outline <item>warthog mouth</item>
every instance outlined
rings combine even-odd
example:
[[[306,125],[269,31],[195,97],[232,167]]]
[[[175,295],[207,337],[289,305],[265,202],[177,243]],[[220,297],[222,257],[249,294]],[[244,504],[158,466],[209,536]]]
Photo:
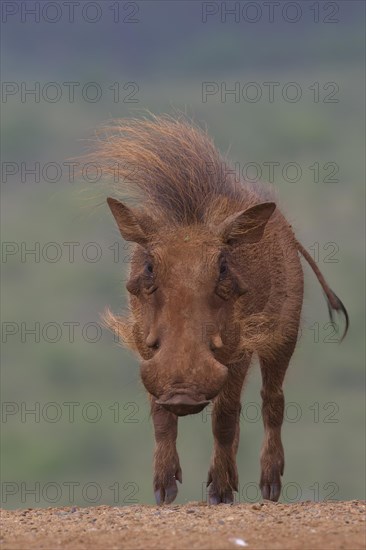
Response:
[[[156,401],[157,404],[162,406],[162,407],[178,416],[184,416],[192,414],[196,414],[202,411],[210,402],[210,401],[203,399],[195,399],[191,396],[185,393],[178,393],[166,400],[162,399]]]

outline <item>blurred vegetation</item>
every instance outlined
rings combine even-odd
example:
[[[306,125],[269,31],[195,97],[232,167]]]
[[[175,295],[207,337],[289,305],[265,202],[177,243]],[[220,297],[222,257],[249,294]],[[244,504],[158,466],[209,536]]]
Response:
[[[340,2],[339,24],[314,24],[308,19],[292,25],[283,21],[268,23],[201,22],[201,2],[140,2],[139,24],[113,24],[107,17],[91,26],[77,18],[73,24],[21,23],[12,20],[2,26],[3,80],[21,82],[98,82],[103,88],[103,98],[94,104],[83,101],[78,94],[75,102],[20,101],[17,95],[2,104],[3,162],[62,163],[81,152],[95,125],[114,117],[134,116],[145,107],[156,113],[181,109],[207,128],[221,150],[242,166],[249,162],[280,162],[274,181],[282,207],[306,248],[319,251],[319,266],[332,287],[348,308],[351,320],[350,334],[342,344],[330,342],[326,305],[316,279],[307,266],[302,335],[286,379],[287,420],[282,428],[286,457],[284,499],[365,498],[364,377],[364,129],[363,2]],[[20,331],[2,338],[2,481],[18,483],[15,494],[2,498],[2,507],[48,506],[54,503],[41,490],[49,483],[59,483],[62,493],[55,503],[69,505],[67,483],[78,482],[71,504],[92,505],[93,489],[87,499],[81,489],[92,481],[102,488],[96,503],[151,503],[153,436],[146,396],[139,378],[138,361],[119,346],[103,327],[99,335],[92,331],[106,305],[118,312],[126,305],[124,285],[128,251],[120,242],[121,258],[113,260],[119,236],[104,202],[109,186],[68,180],[65,168],[59,181],[34,183],[30,175],[24,184],[18,174],[2,182],[2,244],[13,243],[20,251],[3,258],[2,323],[16,323]],[[202,499],[212,445],[209,415],[203,414],[180,420],[178,446],[184,478],[177,502]],[[238,461],[242,500],[255,499],[259,470],[259,454],[263,431],[258,413],[260,405],[258,369],[254,366],[243,396],[244,414]],[[297,104],[282,100],[235,103],[230,95],[223,104],[216,95],[202,103],[202,81],[226,82],[228,90],[236,83],[297,82],[304,96]],[[139,85],[138,104],[114,103],[109,85],[134,81]],[[308,87],[315,83],[335,82],[339,86],[338,103],[314,102]],[[280,167],[291,161],[302,167],[302,178],[294,184],[283,179]],[[339,182],[325,183],[325,163],[337,162]],[[29,333],[23,343],[21,322],[47,331],[37,340]],[[85,244],[96,242],[102,254],[98,261],[87,261]],[[21,482],[29,488],[40,482],[40,501],[22,493]],[[32,250],[39,243],[40,261],[31,256],[21,257],[22,246]],[[335,263],[327,262],[327,243],[336,243]],[[33,409],[39,402],[40,420],[29,414],[22,418],[22,408]],[[314,182],[311,166],[317,161],[321,167],[319,183]],[[50,261],[56,249],[46,245],[57,242],[62,254],[58,261]],[[69,244],[75,242],[75,261],[69,261]],[[69,421],[70,402],[76,403],[74,421]],[[77,323],[73,342],[69,336],[70,323]],[[95,422],[91,420],[99,410],[102,418]],[[60,411],[60,421],[50,421]]]

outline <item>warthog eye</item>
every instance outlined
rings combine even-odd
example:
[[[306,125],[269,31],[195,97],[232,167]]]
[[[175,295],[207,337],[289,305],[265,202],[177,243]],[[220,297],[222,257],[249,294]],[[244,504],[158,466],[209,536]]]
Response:
[[[232,282],[230,277],[228,277],[229,272],[229,268],[225,257],[221,257],[219,263],[219,275],[215,289],[215,293],[221,298],[225,300],[228,300],[232,292]]]
[[[158,288],[154,281],[155,277],[154,276],[154,271],[152,262],[148,259],[145,263],[144,268],[144,276],[145,284],[144,284],[147,294],[151,294],[155,292]]]
[[[219,269],[220,279],[220,280],[224,278],[227,275],[228,271],[228,266],[225,260],[221,260]]]
[[[151,262],[149,262],[145,264],[145,270],[147,274],[151,275],[153,272],[153,266]]]

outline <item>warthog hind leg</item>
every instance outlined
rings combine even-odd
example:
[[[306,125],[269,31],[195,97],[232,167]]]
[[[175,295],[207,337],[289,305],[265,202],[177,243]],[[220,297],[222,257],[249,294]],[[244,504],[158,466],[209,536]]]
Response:
[[[265,434],[261,452],[261,469],[260,486],[263,499],[274,501],[278,501],[280,496],[282,484],[281,480],[284,470],[284,451],[281,439],[281,430],[284,414],[284,397],[282,387],[284,378],[289,362],[293,350],[293,346],[289,346],[285,353],[279,354],[277,358],[268,359],[260,358],[262,381],[261,398],[262,396],[262,414]]]

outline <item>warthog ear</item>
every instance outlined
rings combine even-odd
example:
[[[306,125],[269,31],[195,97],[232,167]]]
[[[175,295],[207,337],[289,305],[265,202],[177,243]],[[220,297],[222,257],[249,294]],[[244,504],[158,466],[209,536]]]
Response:
[[[262,238],[265,226],[277,206],[272,202],[264,202],[256,205],[244,211],[239,212],[232,215],[222,222],[218,228],[218,232],[226,243],[233,245],[258,242]]]
[[[152,228],[148,221],[152,221],[144,219],[141,215],[140,217],[123,203],[115,199],[108,197],[107,202],[116,221],[121,234],[125,240],[134,242],[144,246],[148,243],[149,238],[149,234]],[[146,225],[150,225],[149,230]]]

